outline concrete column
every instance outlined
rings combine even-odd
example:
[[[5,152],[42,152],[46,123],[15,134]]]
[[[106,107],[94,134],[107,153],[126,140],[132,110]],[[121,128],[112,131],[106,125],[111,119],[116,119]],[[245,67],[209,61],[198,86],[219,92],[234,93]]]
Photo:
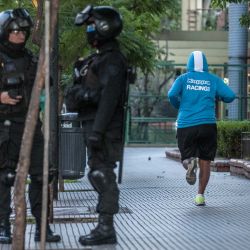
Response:
[[[235,3],[229,5],[229,29],[228,46],[229,66],[228,70],[229,84],[238,97],[234,102],[228,105],[228,119],[247,119],[247,68],[243,65],[247,65],[248,44],[248,32],[247,27],[241,26],[239,22],[240,17],[244,14],[248,13],[248,4],[233,4]],[[234,65],[242,65],[240,66],[232,66]]]

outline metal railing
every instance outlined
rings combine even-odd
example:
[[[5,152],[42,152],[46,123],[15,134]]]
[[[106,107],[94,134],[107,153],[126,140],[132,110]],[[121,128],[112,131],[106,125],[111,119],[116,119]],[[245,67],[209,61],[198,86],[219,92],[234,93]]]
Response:
[[[127,130],[127,144],[137,144],[160,145],[176,145],[176,131],[175,118],[166,118],[160,117],[162,118],[138,117],[132,117],[130,121],[129,126]]]

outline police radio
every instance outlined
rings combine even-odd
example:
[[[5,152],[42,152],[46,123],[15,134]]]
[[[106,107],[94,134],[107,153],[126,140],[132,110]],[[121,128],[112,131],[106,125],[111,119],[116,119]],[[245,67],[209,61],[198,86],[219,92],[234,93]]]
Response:
[[[4,90],[5,88],[7,92],[8,90],[8,95],[15,100],[18,95],[22,95],[22,87],[24,80],[24,74],[18,71],[14,62],[10,61],[11,62],[7,62],[2,65],[2,81],[4,85]]]

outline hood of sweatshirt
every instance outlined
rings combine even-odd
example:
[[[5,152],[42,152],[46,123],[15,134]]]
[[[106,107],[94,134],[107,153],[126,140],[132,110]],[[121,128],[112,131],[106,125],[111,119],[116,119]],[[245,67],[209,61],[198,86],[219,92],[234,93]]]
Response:
[[[187,71],[192,71],[201,72],[208,71],[208,66],[206,57],[204,53],[200,51],[193,51],[190,55],[188,59],[187,66]]]

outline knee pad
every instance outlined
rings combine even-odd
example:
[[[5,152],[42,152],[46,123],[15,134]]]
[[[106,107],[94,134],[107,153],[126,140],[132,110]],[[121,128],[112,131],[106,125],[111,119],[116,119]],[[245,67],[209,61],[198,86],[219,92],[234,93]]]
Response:
[[[105,191],[109,188],[109,182],[107,174],[104,170],[100,169],[98,170],[90,171],[88,174],[88,178],[90,182],[99,194]]]
[[[14,184],[15,179],[16,175],[16,172],[13,170],[11,170],[7,169],[3,171],[0,176],[0,181],[5,185],[9,187],[13,186]]]

